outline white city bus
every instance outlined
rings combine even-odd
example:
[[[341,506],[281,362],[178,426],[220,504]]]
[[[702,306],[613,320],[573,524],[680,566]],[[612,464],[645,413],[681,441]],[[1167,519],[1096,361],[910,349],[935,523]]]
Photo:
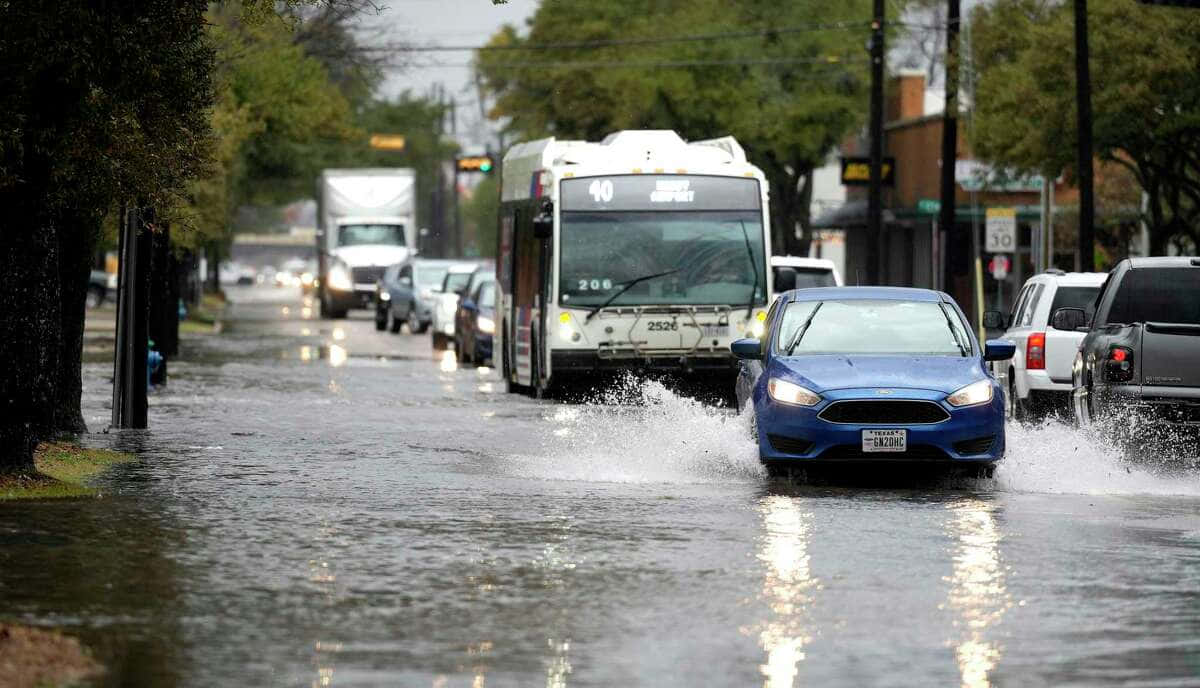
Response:
[[[598,143],[546,139],[514,145],[503,158],[497,269],[497,326],[494,359],[510,390],[540,395],[553,385],[568,385],[599,372],[644,369],[684,374],[732,385],[737,368],[729,348],[731,341],[760,329],[771,288],[767,185],[761,170],[748,163],[740,145],[732,137],[687,143],[672,131],[621,131]]]

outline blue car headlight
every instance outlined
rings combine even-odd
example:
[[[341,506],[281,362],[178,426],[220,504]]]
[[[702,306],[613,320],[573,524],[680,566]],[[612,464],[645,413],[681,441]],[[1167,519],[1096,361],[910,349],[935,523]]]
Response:
[[[993,388],[991,380],[983,379],[962,388],[947,397],[946,401],[953,406],[962,407],[976,405],[990,402],[993,397]]]
[[[772,399],[781,403],[809,407],[814,406],[821,401],[821,397],[817,394],[806,388],[778,378],[769,378],[767,390]]]

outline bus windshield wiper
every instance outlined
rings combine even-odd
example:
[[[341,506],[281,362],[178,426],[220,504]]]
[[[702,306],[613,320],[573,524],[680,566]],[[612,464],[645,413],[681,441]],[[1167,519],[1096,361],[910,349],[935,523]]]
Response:
[[[624,285],[601,304],[593,308],[585,318],[585,323],[589,321],[599,312],[610,305],[624,293],[637,284],[645,281],[679,272],[682,268],[677,268],[668,271],[641,276],[629,281],[625,282]]]
[[[823,302],[818,302],[800,329],[798,330],[796,335],[788,346],[786,355],[791,356],[814,319],[817,313],[823,305]]]
[[[962,357],[969,357],[969,350],[960,337],[959,331],[955,328],[949,312],[943,304],[939,303],[939,307],[942,311],[953,337]]]
[[[750,320],[753,316],[752,312],[759,282],[759,276],[752,247],[744,221],[739,220],[752,270],[754,275],[754,280],[747,306],[747,320]]]

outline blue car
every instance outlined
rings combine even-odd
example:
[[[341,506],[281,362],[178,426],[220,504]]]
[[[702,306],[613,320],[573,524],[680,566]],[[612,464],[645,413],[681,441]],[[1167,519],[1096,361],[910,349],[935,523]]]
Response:
[[[495,300],[496,296],[494,276],[489,274],[475,281],[475,287],[466,294],[460,302],[456,313],[455,332],[455,346],[459,362],[482,365],[492,359],[493,339],[495,328]]]
[[[793,290],[780,295],[767,313],[762,338],[740,339],[730,347],[742,362],[736,389],[739,407],[752,406],[760,456],[771,473],[790,472],[792,468],[897,462],[921,463],[961,470],[980,477],[990,476],[1005,451],[1005,408],[1001,388],[984,362],[1009,359],[1015,351],[1012,342],[988,341],[982,351],[958,305],[947,294],[921,289],[878,287],[836,287]]]

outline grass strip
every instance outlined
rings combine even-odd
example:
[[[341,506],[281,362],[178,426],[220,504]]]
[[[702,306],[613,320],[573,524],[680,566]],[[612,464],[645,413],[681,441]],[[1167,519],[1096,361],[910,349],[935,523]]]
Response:
[[[88,497],[96,495],[98,491],[88,486],[87,482],[113,465],[137,460],[135,455],[99,449],[90,449],[59,442],[47,442],[38,446],[34,458],[36,472],[32,474],[0,475],[0,501],[20,499],[50,499]]]

